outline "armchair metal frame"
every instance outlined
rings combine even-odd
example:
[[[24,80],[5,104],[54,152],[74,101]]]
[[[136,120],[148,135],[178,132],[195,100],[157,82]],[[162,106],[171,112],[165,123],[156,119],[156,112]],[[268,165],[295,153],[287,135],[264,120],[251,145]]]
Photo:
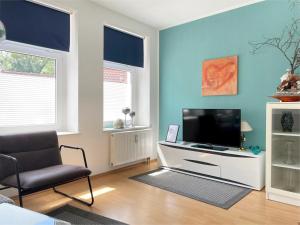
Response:
[[[18,190],[18,194],[19,202],[20,206],[23,207],[23,201],[22,197],[29,194],[52,188],[54,192],[79,202],[88,206],[92,206],[94,202],[94,199],[92,187],[90,179],[90,176],[79,177],[79,178],[60,183],[57,183],[53,185],[49,185],[41,187],[37,189],[26,190],[22,189],[20,180],[20,176],[18,160],[16,158],[9,155],[4,154],[0,154],[0,158],[11,161],[14,165],[15,173],[17,181],[17,187],[9,187],[7,186],[0,188],[0,190],[2,190],[10,188],[15,188]],[[91,201],[89,202],[84,201],[80,199],[69,195],[56,189],[57,186],[63,185],[78,180],[83,179],[86,178],[88,182],[89,189],[91,197]],[[65,148],[76,150],[80,150],[82,153],[83,158],[85,167],[88,168],[84,149],[82,148],[65,145],[62,145],[59,147],[60,153],[64,147]]]

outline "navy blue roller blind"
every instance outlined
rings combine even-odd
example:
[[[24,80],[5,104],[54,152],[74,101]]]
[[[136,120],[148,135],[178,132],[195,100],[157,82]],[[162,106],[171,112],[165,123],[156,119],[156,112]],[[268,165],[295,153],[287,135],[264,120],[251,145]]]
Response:
[[[115,62],[128,65],[139,67],[144,67],[144,42],[142,38],[123,32],[117,30],[106,26],[104,28],[104,60]]]
[[[5,24],[7,35],[7,39],[13,41],[59,50],[65,51],[69,51],[70,41],[70,15],[66,13],[37,4],[24,0],[0,0],[0,20]]]

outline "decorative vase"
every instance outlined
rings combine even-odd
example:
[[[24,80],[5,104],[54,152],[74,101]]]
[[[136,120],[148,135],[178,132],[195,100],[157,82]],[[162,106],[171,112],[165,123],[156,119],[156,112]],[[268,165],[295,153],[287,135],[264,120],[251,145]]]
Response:
[[[134,118],[136,114],[133,110],[132,113],[131,111],[129,115],[131,118],[131,127],[134,127]]]
[[[284,189],[288,191],[293,192],[295,191],[296,183],[294,170],[290,169],[286,170],[286,175],[285,173],[286,181],[285,180],[286,187]]]
[[[113,123],[113,128],[116,129],[123,129],[124,127],[124,123],[122,119],[116,119]]]
[[[294,126],[294,121],[292,112],[283,112],[281,117],[281,121],[282,129],[284,132],[292,132],[293,124]]]
[[[282,102],[295,102],[300,101],[300,76],[295,74],[290,71],[292,70],[287,70],[287,73],[282,76],[281,79],[280,85],[277,88],[276,94],[272,96],[272,97],[281,101]]]
[[[130,108],[126,107],[122,109],[122,112],[125,116],[124,123],[124,127],[127,127],[127,114],[131,113],[130,112]]]
[[[293,155],[293,149],[294,141],[287,141],[286,144],[287,157],[285,163],[289,165],[293,165],[294,164]]]
[[[299,102],[300,100],[300,95],[278,95],[278,93],[275,94],[277,95],[269,96],[275,99],[277,99],[281,101],[282,102]]]

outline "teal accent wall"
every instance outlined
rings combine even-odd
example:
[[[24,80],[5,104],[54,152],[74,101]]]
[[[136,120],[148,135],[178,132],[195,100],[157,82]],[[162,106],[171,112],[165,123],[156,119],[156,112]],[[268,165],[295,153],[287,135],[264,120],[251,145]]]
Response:
[[[259,41],[266,37],[279,36],[286,25],[290,24],[293,17],[300,17],[299,7],[292,11],[287,0],[261,2],[195,21],[160,31],[160,138],[165,140],[168,124],[182,124],[182,108],[242,108],[242,119],[248,121],[255,130],[246,135],[248,139],[247,144],[265,146],[265,113],[266,103],[274,100],[269,98],[275,91],[281,77],[289,67],[287,62],[277,50],[269,48],[265,48],[255,55],[250,54],[251,48],[247,42],[252,41]],[[216,58],[234,55],[238,55],[239,59],[238,84],[238,96],[202,96],[201,91],[202,62],[206,59]],[[179,140],[182,140],[182,129],[180,129]]]

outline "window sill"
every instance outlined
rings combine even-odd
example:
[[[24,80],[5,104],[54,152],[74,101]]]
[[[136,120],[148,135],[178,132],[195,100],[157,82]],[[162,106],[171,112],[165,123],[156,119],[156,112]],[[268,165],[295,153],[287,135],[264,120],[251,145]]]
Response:
[[[57,132],[57,135],[60,136],[72,135],[76,135],[81,133],[79,132]]]
[[[152,127],[148,126],[137,126],[133,127],[119,129],[111,128],[103,128],[103,132],[108,132],[112,133],[117,132],[135,131],[140,130],[149,129]]]

